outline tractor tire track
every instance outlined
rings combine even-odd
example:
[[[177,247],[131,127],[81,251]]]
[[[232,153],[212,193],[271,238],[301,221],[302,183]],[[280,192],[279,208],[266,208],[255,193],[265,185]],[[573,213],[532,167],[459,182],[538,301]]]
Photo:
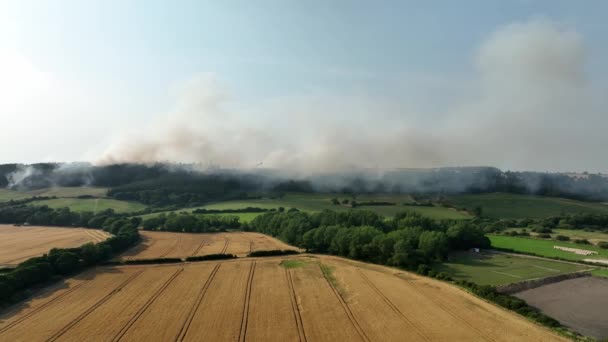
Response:
[[[221,252],[219,253],[221,254],[225,254],[229,245],[230,240],[227,238],[225,238],[225,244]]]
[[[441,300],[436,298],[436,296],[429,295],[424,293],[418,289],[417,289],[411,284],[407,281],[404,281],[408,287],[414,291],[414,292],[419,294],[433,303],[440,308],[449,315],[458,321],[459,321],[474,331],[482,338],[488,341],[494,342],[496,340],[490,336],[465,319],[461,317],[441,302]]]
[[[348,318],[351,322],[353,326],[364,341],[369,342],[370,340],[366,334],[364,330],[363,330],[342,296],[335,287],[322,269],[319,263],[319,267],[327,283],[330,287],[339,301],[346,314]]]
[[[160,258],[162,258],[168,255],[169,254],[180,244],[181,240],[181,236],[178,236],[178,237],[174,244],[169,247],[163,254],[159,255]]]
[[[105,296],[83,312],[70,322],[46,340],[49,342],[56,341],[60,337],[66,333],[70,329],[85,318],[94,311],[110,299],[117,293],[120,291],[143,272],[142,270],[136,272],[124,281],[118,286]]]
[[[217,264],[212,271],[209,276],[207,280],[201,289],[193,305],[176,338],[175,337],[175,341],[183,341],[197,312],[207,291],[211,284],[221,265],[222,264]]]
[[[62,298],[68,295],[76,290],[82,286],[87,282],[83,281],[72,288],[67,290],[61,294],[45,303],[38,306],[23,316],[5,326],[0,329],[0,334],[3,333],[13,327],[24,321],[28,318],[34,315],[43,309],[56,302],[60,302]]]
[[[166,289],[184,270],[183,268],[180,268],[150,297],[144,304],[132,317],[127,323],[117,334],[112,340],[113,342],[119,341],[123,338],[126,333],[133,325],[143,314],[161,295]]]
[[[197,256],[200,251],[204,246],[206,242],[206,241],[203,240],[201,243],[195,250],[191,255],[192,256]]]
[[[238,342],[244,342],[246,338],[247,329],[248,325],[249,311],[250,303],[252,288],[253,280],[255,272],[256,265],[256,261],[253,261],[250,268],[247,287],[246,290],[245,299],[243,307],[243,311],[241,321],[241,327]]]
[[[357,268],[357,270],[360,274],[362,278],[383,300],[393,311],[401,317],[403,321],[407,323],[423,340],[428,341],[432,340],[422,332],[411,320],[407,318],[399,308],[395,306],[393,302],[387,297],[382,292],[364,273],[361,269]]]
[[[286,278],[287,278],[288,289],[290,296],[294,318],[298,332],[300,342],[307,342],[307,340],[304,328],[300,310],[297,301],[297,297],[295,292],[295,288],[293,283],[293,279],[291,273],[288,269],[285,269]]]

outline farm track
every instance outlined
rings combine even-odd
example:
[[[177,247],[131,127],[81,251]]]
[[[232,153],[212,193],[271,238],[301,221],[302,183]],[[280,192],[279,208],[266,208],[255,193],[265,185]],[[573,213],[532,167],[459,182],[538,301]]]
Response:
[[[295,291],[295,286],[294,288],[293,279],[290,270],[286,269],[285,268],[285,272],[291,300],[292,310],[298,331],[299,339],[300,342],[307,342],[307,340],[303,324],[300,310],[297,301],[297,297]]]
[[[54,334],[49,338],[48,337],[47,342],[57,341],[56,340],[67,332],[74,326],[85,318],[91,313],[102,305],[106,302],[113,296],[121,290],[142,273],[144,272],[141,270],[136,272],[124,281],[118,286],[109,293],[86,310]]]
[[[438,299],[433,296],[428,295],[424,293],[415,287],[407,281],[404,281],[407,285],[411,289],[430,301],[449,315],[458,321],[459,321],[467,326],[477,333],[480,337],[486,340],[492,342],[497,341],[492,337],[487,334],[476,327],[468,321],[457,314],[452,310],[445,305]]]
[[[221,252],[219,253],[221,254],[225,254],[228,248],[230,241],[230,239],[226,238],[225,240],[225,244]]]
[[[247,286],[246,289],[245,299],[243,307],[243,312],[241,320],[241,327],[239,337],[239,342],[244,342],[246,337],[248,321],[249,313],[250,302],[252,289],[253,279],[255,272],[256,265],[256,261],[253,261],[250,268]]]
[[[146,302],[133,316],[121,330],[117,334],[117,335],[111,340],[115,342],[121,340],[126,333],[132,326],[141,316],[154,302],[177,277],[184,271],[183,267],[175,272]]]
[[[327,283],[330,287],[340,303],[350,321],[360,336],[364,341],[370,342],[369,338],[361,327],[359,323],[355,317],[342,296],[328,277],[322,269],[319,262],[319,268],[325,279]]]
[[[203,240],[191,255],[192,256],[197,256],[200,251],[204,246],[206,242],[207,241]]]
[[[66,291],[54,298],[43,304],[42,304],[18,319],[10,323],[1,329],[0,330],[0,334],[1,334],[13,327],[17,325],[46,307],[56,302],[60,302],[62,298],[68,295],[76,290],[86,283],[82,282],[70,289]]]
[[[197,312],[205,295],[221,265],[222,264],[217,264],[212,271],[207,280],[201,289],[190,311],[175,340],[176,341],[183,341]]]
[[[407,323],[423,340],[428,341],[432,340],[422,332],[411,320],[407,318],[399,308],[395,306],[389,298],[378,288],[376,286],[364,273],[359,267],[357,270],[361,276],[364,281],[374,290],[393,311],[401,317],[403,321]]]
[[[175,243],[168,248],[164,253],[159,256],[161,258],[165,257],[166,256],[175,250],[177,246],[179,246],[180,243],[182,238],[180,237],[182,236],[178,236],[178,237],[175,241]]]

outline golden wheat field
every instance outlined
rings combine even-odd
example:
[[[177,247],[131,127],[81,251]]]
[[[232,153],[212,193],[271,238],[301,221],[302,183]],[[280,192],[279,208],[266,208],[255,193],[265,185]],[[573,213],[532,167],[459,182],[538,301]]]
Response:
[[[288,245],[277,239],[263,234],[251,232],[205,233],[184,233],[162,232],[141,231],[142,242],[135,247],[121,255],[121,259],[178,258],[184,258],[190,256],[195,256],[224,253],[225,254],[234,254],[238,256],[245,256],[252,251],[261,250],[292,249],[296,249],[295,247]]]
[[[561,341],[561,337],[516,315],[483,301],[448,284],[392,269],[332,257],[304,255],[293,257],[252,258],[169,265],[99,267],[43,290],[29,300],[10,308],[0,316],[0,340],[5,341],[297,341]]]
[[[69,228],[26,226],[0,225],[0,265],[5,266],[15,265],[32,257],[39,256],[47,252],[53,248],[68,248],[77,247],[89,242],[101,242],[108,238],[109,234],[100,230],[87,229],[81,228]]]

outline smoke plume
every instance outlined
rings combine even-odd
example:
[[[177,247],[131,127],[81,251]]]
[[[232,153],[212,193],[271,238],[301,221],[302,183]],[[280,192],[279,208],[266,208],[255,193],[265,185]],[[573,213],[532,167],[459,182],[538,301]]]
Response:
[[[117,140],[96,163],[175,161],[200,163],[228,168],[249,168],[260,167],[286,169],[305,174],[357,169],[490,165],[505,169],[548,170],[562,171],[584,167],[593,170],[607,170],[608,161],[595,157],[608,142],[608,136],[602,132],[607,123],[594,88],[585,75],[585,58],[587,51],[582,37],[574,30],[546,19],[537,19],[501,27],[483,40],[471,60],[474,72],[467,80],[443,78],[447,91],[458,95],[456,99],[438,98],[427,106],[410,102],[411,96],[381,96],[345,91],[341,94],[324,95],[321,91],[299,96],[259,100],[245,105],[234,100],[213,74],[200,74],[184,84],[173,110],[161,120]],[[433,99],[435,94],[429,93],[425,98]],[[413,79],[409,88],[418,86]]]

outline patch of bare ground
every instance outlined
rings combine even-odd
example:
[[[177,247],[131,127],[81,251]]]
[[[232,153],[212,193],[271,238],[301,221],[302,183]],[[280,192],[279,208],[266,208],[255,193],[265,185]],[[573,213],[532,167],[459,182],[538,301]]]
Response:
[[[583,278],[570,279],[546,285],[514,294],[523,299],[531,305],[537,307],[547,314],[558,320],[563,324],[584,335],[593,337],[599,340],[608,338],[608,291],[608,279],[593,277],[581,277]]]

